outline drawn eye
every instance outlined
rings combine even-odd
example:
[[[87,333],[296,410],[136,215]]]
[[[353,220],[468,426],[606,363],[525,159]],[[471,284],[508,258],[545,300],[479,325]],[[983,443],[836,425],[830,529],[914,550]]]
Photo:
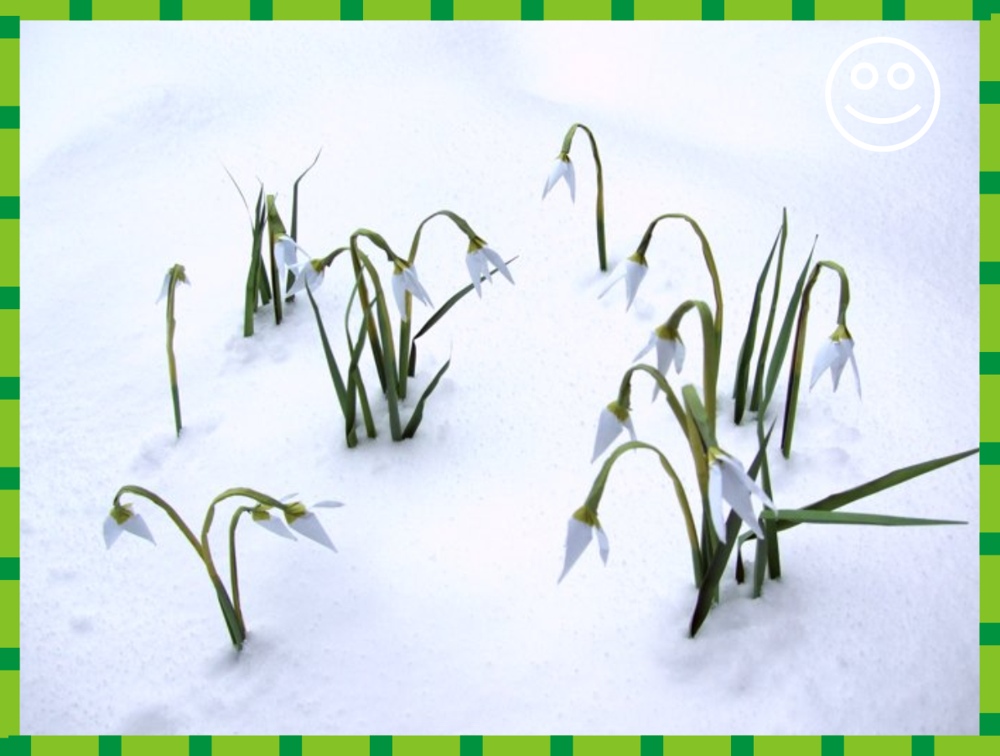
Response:
[[[875,86],[878,80],[878,73],[876,68],[871,63],[863,62],[854,66],[851,72],[851,80],[853,85],[857,88],[863,90],[868,90]],[[869,71],[870,79],[866,82],[862,82],[858,74],[862,71]]]
[[[890,85],[897,90],[903,90],[907,89],[913,84],[914,78],[914,72],[911,66],[905,63],[897,62],[890,67],[887,74],[887,78]],[[897,81],[895,75],[898,71],[904,71],[907,78],[902,82]]]

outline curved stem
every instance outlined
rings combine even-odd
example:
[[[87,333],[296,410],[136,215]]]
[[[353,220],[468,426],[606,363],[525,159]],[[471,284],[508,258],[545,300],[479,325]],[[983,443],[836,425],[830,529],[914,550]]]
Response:
[[[245,623],[242,612],[238,580],[238,574],[236,554],[235,537],[236,528],[240,517],[244,513],[252,511],[250,507],[242,506],[236,509],[231,520],[229,532],[229,546],[231,591],[235,612],[239,622],[245,626]]]
[[[198,554],[199,558],[204,559],[200,544],[194,534],[173,507],[155,493],[142,487],[133,485],[123,485],[116,494],[113,502],[115,506],[122,506],[120,500],[121,496],[127,493],[143,497],[164,511],[179,529]]]
[[[687,300],[677,307],[665,324],[670,329],[678,332],[683,316],[693,309],[697,309],[701,321],[703,340],[703,387],[707,416],[714,434],[716,423],[717,389],[720,356],[719,341],[719,332],[706,303],[699,300]]]
[[[176,325],[174,314],[175,310],[175,294],[178,277],[176,266],[170,270],[170,278],[168,286],[166,315],[167,325],[167,346],[168,366],[176,433],[179,438],[182,426],[179,398],[179,390],[176,363],[173,345]]]
[[[376,290],[376,305],[379,334],[381,342],[381,350],[377,349],[378,337],[372,341],[373,352],[384,367],[385,393],[389,407],[391,435],[394,441],[402,440],[402,430],[399,413],[398,376],[396,372],[396,361],[390,317],[385,302],[385,297],[377,272],[368,257],[356,247],[355,239],[352,235],[352,256],[358,272],[359,292],[361,297],[363,276],[361,272],[362,266],[367,272]],[[373,319],[369,317],[369,335],[372,336],[374,327]],[[366,312],[371,313],[370,301],[365,307]],[[368,290],[365,288],[365,298]]]
[[[839,264],[824,260],[816,263],[804,288],[801,301],[789,378],[782,437],[782,454],[786,459],[790,457],[796,412],[800,386],[811,293],[822,269],[827,268],[837,273],[840,279],[840,294],[837,320],[838,326],[846,328],[846,313],[850,298],[849,283],[845,271]]]
[[[362,270],[362,264],[360,258],[361,253],[357,241],[362,236],[372,241],[386,252],[389,260],[393,262],[398,259],[381,236],[374,232],[362,228],[355,231],[350,237],[350,245],[351,257],[358,289],[358,294],[362,307],[366,313],[371,313],[371,302]],[[383,393],[388,393],[386,368],[383,362],[382,348],[380,347],[376,323],[374,318],[368,318],[367,323],[369,341]],[[377,280],[377,274],[373,274],[373,281]]]
[[[650,243],[654,229],[661,220],[670,219],[682,219],[690,225],[700,240],[705,263],[712,281],[713,290],[716,306],[715,319],[714,323],[720,348],[723,323],[723,303],[721,285],[713,254],[707,238],[698,223],[688,215],[681,213],[668,213],[659,216],[650,223],[639,245],[639,253],[644,255]]]
[[[148,489],[132,485],[125,485],[119,490],[114,499],[114,506],[121,506],[120,501],[122,494],[129,493],[143,497],[164,511],[181,531],[195,550],[205,566],[216,592],[232,642],[240,650],[246,637],[245,625],[236,613],[235,609],[216,568],[207,544],[207,531],[212,519],[207,516],[202,542],[197,539],[193,532],[174,509],[163,499]]]
[[[702,562],[702,555],[698,545],[698,537],[688,501],[683,485],[666,456],[653,445],[639,441],[629,441],[616,448],[604,463],[593,484],[584,506],[592,512],[595,516],[611,470],[616,461],[627,451],[635,449],[646,449],[657,455],[664,470],[672,480],[681,510],[691,550],[695,584],[700,584],[705,565]]]
[[[401,323],[399,341],[399,364],[398,368],[399,388],[399,398],[404,399],[406,395],[411,347],[412,293],[405,291],[405,306],[407,318]],[[470,242],[479,238],[469,224],[462,218],[450,210],[442,209],[431,214],[422,220],[415,231],[407,261],[411,266],[415,263],[423,227],[431,220],[436,217],[443,216],[451,220],[468,238]]]
[[[583,124],[577,123],[571,126],[564,138],[562,149],[562,154],[569,155],[573,138],[577,129],[581,129],[588,135],[596,168],[597,185],[596,218],[599,261],[600,271],[607,272],[604,207],[603,170],[596,141],[593,134],[589,128]]]
[[[683,431],[686,425],[684,412],[675,394],[664,376],[651,366],[641,364],[630,367],[623,376],[620,385],[618,401],[623,407],[629,407],[632,375],[637,372],[645,373],[653,378],[657,385],[666,395],[668,404]]]

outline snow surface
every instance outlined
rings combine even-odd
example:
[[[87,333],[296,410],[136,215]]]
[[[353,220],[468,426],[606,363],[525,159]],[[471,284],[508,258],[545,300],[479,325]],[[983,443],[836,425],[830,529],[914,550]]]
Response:
[[[695,237],[683,224],[659,226],[636,304],[626,313],[623,287],[598,300],[608,278],[596,269],[593,165],[582,133],[573,145],[578,201],[560,184],[543,203],[540,192],[567,127],[579,120],[595,130],[604,164],[609,255],[613,264],[630,254],[653,216],[679,210],[697,218],[714,246],[726,299],[719,429],[721,444],[748,463],[755,449],[753,426],[733,427],[730,389],[756,277],[787,205],[790,229],[783,301],[817,233],[817,257],[840,261],[851,275],[850,326],[865,394],[859,401],[850,375],[835,395],[827,378],[801,398],[792,460],[771,452],[777,504],[797,507],[907,464],[973,447],[978,443],[978,36],[975,24],[230,24],[94,23],[83,25],[23,23],[21,39],[21,469],[21,728],[23,733],[664,734],[975,734],[978,726],[978,464],[974,457],[851,507],[860,511],[968,520],[967,526],[909,529],[804,526],[782,536],[783,575],[757,601],[727,573],[718,605],[694,641],[686,633],[696,594],[682,521],[670,487],[652,456],[635,453],[616,466],[599,513],[612,547],[604,567],[593,544],[559,586],[567,519],[583,501],[599,466],[590,462],[599,412],[653,329],[686,297],[712,298]],[[391,443],[384,401],[375,400],[380,437],[349,451],[311,311],[299,297],[279,328],[263,309],[253,339],[242,339],[243,292],[250,241],[247,217],[223,166],[254,196],[259,176],[290,222],[291,183],[322,146],[320,162],[302,183],[299,242],[316,257],[341,244],[356,227],[374,228],[403,253],[420,219],[443,207],[456,211],[513,264],[514,287],[501,279],[460,303],[422,342],[416,387],[452,358],[415,440]],[[149,487],[173,503],[197,530],[211,497],[234,485],[348,503],[320,513],[339,554],[243,525],[239,534],[241,589],[251,637],[242,655],[233,652],[204,568],[165,516],[139,500],[158,545],[125,536],[108,552],[100,532],[116,489],[127,482]],[[874,35],[901,37],[924,51],[941,77],[942,107],[930,132],[908,149],[883,154],[861,150],[836,133],[822,95],[829,66],[847,46]],[[442,219],[427,225],[417,264],[435,305],[467,282],[464,238]],[[640,438],[663,446],[697,499],[691,463],[671,415],[640,377],[632,414]],[[164,308],[153,304],[165,271],[183,263],[194,285],[178,290],[176,345],[185,432],[174,437],[164,346]],[[812,306],[806,367],[835,324],[837,285],[824,273]],[[339,261],[316,294],[332,332],[338,333],[351,277]],[[691,317],[682,328],[689,355],[680,380],[700,384],[700,334]],[[220,569],[227,565],[223,526],[213,538]]]

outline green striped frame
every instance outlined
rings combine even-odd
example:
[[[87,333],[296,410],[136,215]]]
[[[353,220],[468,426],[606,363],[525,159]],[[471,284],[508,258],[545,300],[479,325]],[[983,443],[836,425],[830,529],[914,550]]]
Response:
[[[0,0],[0,756],[321,756],[737,756],[983,756],[1000,753],[1000,508],[991,497],[1000,495],[1000,326],[1000,284],[1000,0],[620,0]],[[746,735],[691,737],[487,736],[411,737],[386,735],[230,737],[203,735],[163,737],[94,736],[72,737],[21,735],[19,721],[19,287],[19,20],[66,21],[111,20],[606,20],[947,20],[980,22],[980,343],[981,407],[980,548],[980,726],[979,737],[911,736],[875,737],[757,737]]]

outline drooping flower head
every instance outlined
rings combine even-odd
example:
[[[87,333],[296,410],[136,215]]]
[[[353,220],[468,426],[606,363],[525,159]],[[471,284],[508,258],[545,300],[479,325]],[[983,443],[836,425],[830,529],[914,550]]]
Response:
[[[637,250],[620,265],[617,273],[613,279],[598,297],[601,298],[620,281],[624,279],[626,287],[627,301],[627,310],[631,307],[635,298],[638,288],[648,271],[644,250]]]
[[[595,513],[585,506],[579,509],[573,514],[568,522],[564,568],[557,582],[561,582],[566,575],[592,540],[596,530],[599,547],[599,552],[603,562],[607,563],[609,552],[609,541]]]
[[[716,447],[711,447],[708,452],[709,466],[709,505],[712,522],[720,542],[725,542],[726,532],[723,502],[728,502],[741,518],[759,538],[763,539],[764,535],[751,502],[751,495],[756,496],[764,506],[774,509],[772,501],[756,482],[749,477],[739,460]]]
[[[835,392],[837,390],[842,373],[848,361],[850,362],[854,373],[859,397],[861,396],[860,377],[853,352],[854,342],[845,325],[839,325],[818,353],[814,363],[810,385],[810,390],[816,384],[823,373],[829,368]]]
[[[430,298],[419,281],[415,267],[397,258],[394,263],[394,271],[392,279],[393,291],[401,317],[404,322],[408,319],[406,311],[405,294],[408,291],[417,299],[429,307],[433,307]]]
[[[319,288],[323,281],[326,268],[326,262],[321,259],[310,259],[294,267],[294,281],[288,292],[289,295],[294,294],[302,290],[308,285],[309,290],[314,292]]]
[[[336,549],[316,515],[300,502],[292,502],[284,511],[284,517],[288,526],[299,534],[316,542],[336,552]],[[313,508],[331,508],[342,507],[344,503],[333,501],[323,501],[312,505]]]
[[[485,241],[477,237],[472,237],[470,241],[466,261],[468,270],[477,294],[481,297],[481,282],[484,277],[492,283],[490,267],[492,264],[512,285],[514,281],[505,263],[500,255],[488,246]]]
[[[543,200],[560,179],[564,180],[568,187],[571,195],[571,201],[575,202],[575,177],[574,168],[569,156],[567,153],[560,153],[552,166],[543,191]]]
[[[128,532],[136,536],[146,539],[155,545],[155,541],[152,534],[141,515],[134,513],[130,504],[119,504],[115,503],[104,523],[103,533],[106,546],[109,550],[123,532]]]
[[[672,364],[679,375],[682,369],[685,355],[685,347],[681,338],[676,329],[664,323],[652,332],[649,342],[636,356],[633,361],[637,361],[644,356],[655,346],[657,357],[657,371],[666,378],[669,369]],[[659,385],[654,386],[653,399],[657,397],[659,390]]]
[[[636,435],[632,421],[629,414],[629,410],[616,400],[607,405],[601,412],[599,422],[592,462],[605,451],[623,430],[627,430],[632,440],[636,441]]]
[[[172,280],[176,279],[176,281],[190,286],[191,284],[184,266],[180,264],[174,264],[167,272],[164,278],[159,295],[156,301],[157,305],[161,301],[168,295],[171,285]]]

